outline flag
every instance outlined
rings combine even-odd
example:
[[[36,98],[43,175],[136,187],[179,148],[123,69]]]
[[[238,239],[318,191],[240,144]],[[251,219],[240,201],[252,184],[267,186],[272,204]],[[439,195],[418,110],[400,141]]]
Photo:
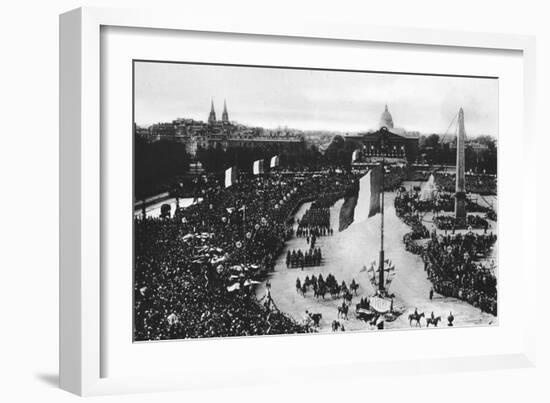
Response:
[[[343,232],[352,222],[360,222],[380,212],[381,176],[381,170],[380,166],[376,166],[360,179],[355,193],[346,197],[340,211],[339,224],[339,230]]]
[[[264,160],[262,159],[260,160],[258,160],[254,161],[253,166],[253,174],[256,175],[263,174],[264,172]]]
[[[280,162],[279,160],[279,156],[273,156],[270,161],[270,168],[278,167]]]
[[[227,291],[230,292],[236,291],[236,290],[240,289],[240,283],[236,282],[238,283],[231,284],[233,285],[227,287]]]
[[[249,279],[244,282],[244,286],[247,286],[260,284],[260,282],[258,281],[253,280]]]
[[[226,188],[231,186],[236,183],[237,177],[237,169],[236,167],[232,167],[225,170],[225,186]]]
[[[354,150],[352,154],[351,162],[353,163],[357,161],[359,157],[359,150]]]

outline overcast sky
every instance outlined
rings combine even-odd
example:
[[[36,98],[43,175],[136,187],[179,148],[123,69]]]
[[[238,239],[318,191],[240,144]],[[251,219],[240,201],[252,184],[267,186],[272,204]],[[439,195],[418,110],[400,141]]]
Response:
[[[138,125],[146,126],[159,122],[169,122],[179,117],[207,120],[213,98],[218,120],[226,98],[230,120],[249,125],[270,128],[286,126],[292,128],[308,130],[332,130],[344,132],[362,131],[377,128],[380,116],[387,102],[396,127],[423,133],[445,133],[460,107],[464,107],[466,132],[470,137],[482,134],[498,136],[498,80],[493,79],[427,76],[371,73],[298,70],[291,69],[198,65],[167,63],[135,62],[135,120]]]

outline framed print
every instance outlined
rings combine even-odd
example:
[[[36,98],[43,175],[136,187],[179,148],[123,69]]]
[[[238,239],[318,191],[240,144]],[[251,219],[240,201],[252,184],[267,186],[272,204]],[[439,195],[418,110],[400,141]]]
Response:
[[[529,366],[534,364],[534,336],[524,320],[534,313],[534,254],[526,252],[534,212],[529,207],[535,177],[524,179],[509,161],[528,162],[532,149],[534,43],[532,37],[346,26],[338,24],[276,24],[265,21],[180,19],[167,14],[80,8],[61,16],[60,269],[60,380],[63,388],[83,395],[290,381],[296,376],[328,379],[327,367],[351,370],[358,375]]]

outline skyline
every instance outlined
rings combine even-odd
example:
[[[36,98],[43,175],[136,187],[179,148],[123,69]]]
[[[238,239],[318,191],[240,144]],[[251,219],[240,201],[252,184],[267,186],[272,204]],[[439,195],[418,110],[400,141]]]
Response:
[[[464,108],[467,135],[473,137],[480,135],[498,136],[498,79],[361,72],[351,72],[260,67],[225,66],[151,62],[134,62],[135,123],[140,126],[148,126],[155,123],[172,121],[178,118],[189,118],[206,122],[213,99],[217,118],[221,118],[224,100],[226,100],[230,120],[249,126],[271,129],[286,127],[303,131],[363,132],[378,128],[378,123],[386,103],[393,117],[395,128],[425,134],[435,133],[444,134],[460,108]]]

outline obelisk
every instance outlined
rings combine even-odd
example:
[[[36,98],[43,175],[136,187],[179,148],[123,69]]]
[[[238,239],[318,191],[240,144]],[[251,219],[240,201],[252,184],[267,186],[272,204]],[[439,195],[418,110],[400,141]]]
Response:
[[[465,175],[465,138],[464,115],[463,109],[460,108],[458,119],[457,153],[456,164],[456,176],[455,199],[455,217],[457,226],[461,226],[464,227],[466,223],[466,198]]]

